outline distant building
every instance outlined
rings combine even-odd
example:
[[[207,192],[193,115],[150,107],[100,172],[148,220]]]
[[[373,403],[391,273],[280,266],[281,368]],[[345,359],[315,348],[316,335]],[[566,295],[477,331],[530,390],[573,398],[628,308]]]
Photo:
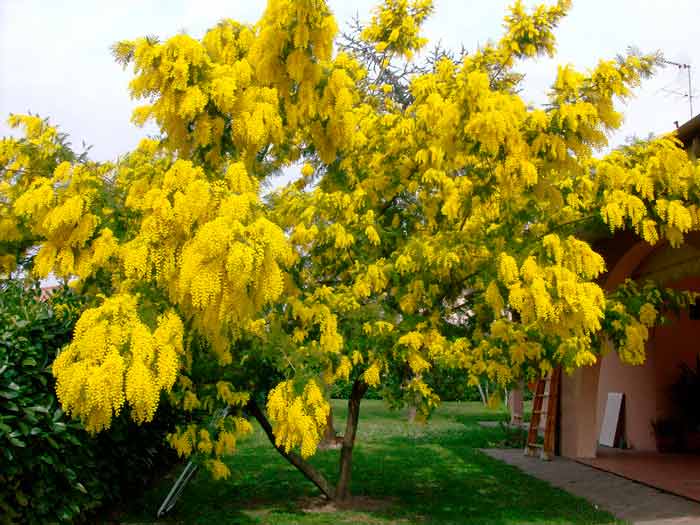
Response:
[[[678,138],[679,138],[694,159],[700,158],[700,115],[698,115],[693,118],[678,128],[676,132]]]
[[[41,289],[40,301],[45,301],[49,299],[49,297],[53,294],[55,290],[61,287],[61,285],[55,284],[42,284],[40,289]]]

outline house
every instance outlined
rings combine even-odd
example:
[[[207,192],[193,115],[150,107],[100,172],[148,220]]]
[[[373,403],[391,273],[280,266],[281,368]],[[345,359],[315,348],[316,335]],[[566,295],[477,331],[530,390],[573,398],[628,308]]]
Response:
[[[647,361],[641,366],[632,366],[621,363],[616,352],[609,352],[593,366],[578,369],[572,375],[562,374],[558,447],[560,454],[700,501],[700,455],[686,456],[659,454],[652,422],[675,415],[668,391],[680,374],[680,365],[684,363],[694,368],[700,349],[700,317],[697,312],[685,311],[671,324],[651,329],[647,349]],[[683,246],[675,249],[663,241],[651,246],[628,231],[594,243],[595,249],[605,257],[608,270],[602,281],[603,287],[610,292],[627,278],[641,281],[651,279],[667,287],[700,292],[700,231],[688,235]],[[608,393],[624,393],[620,432],[622,448],[604,448],[598,444]],[[693,158],[700,158],[700,114],[676,130],[677,136]]]
[[[42,283],[40,289],[41,290],[40,299],[42,301],[47,301],[53,294],[57,289],[61,288],[61,285],[57,284],[52,284]]]
[[[700,115],[698,115],[677,129],[676,134],[678,138],[689,152],[692,157],[696,159],[700,158]]]

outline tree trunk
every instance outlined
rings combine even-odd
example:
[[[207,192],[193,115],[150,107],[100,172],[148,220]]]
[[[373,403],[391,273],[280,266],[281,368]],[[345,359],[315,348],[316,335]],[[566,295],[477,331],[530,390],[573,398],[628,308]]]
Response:
[[[319,449],[324,450],[340,448],[342,441],[342,437],[338,437],[338,436],[334,427],[332,406],[328,415],[328,416],[324,433],[322,440],[319,444]]]
[[[479,393],[481,398],[482,404],[486,406],[488,404],[488,400],[486,396],[483,388],[480,382],[477,384]]]
[[[297,454],[293,452],[287,452],[281,447],[276,445],[273,431],[271,425],[262,411],[255,401],[251,400],[246,405],[247,411],[254,416],[266,434],[271,443],[282,456],[295,467],[310,481],[328,498],[332,500],[336,498],[336,492],[332,485],[327,481],[323,475]]]
[[[417,407],[414,405],[410,405],[408,408],[407,414],[408,422],[412,424],[413,423],[414,423],[416,418],[417,412]]]
[[[511,417],[510,421],[510,425],[518,427],[522,425],[523,417],[523,384],[522,381],[511,391],[509,398],[509,408]]]
[[[340,459],[340,469],[339,478],[335,494],[335,499],[339,501],[344,501],[350,498],[350,486],[352,463],[352,455],[359,417],[360,403],[369,386],[363,381],[356,379],[353,385],[350,397],[348,401],[348,412]]]

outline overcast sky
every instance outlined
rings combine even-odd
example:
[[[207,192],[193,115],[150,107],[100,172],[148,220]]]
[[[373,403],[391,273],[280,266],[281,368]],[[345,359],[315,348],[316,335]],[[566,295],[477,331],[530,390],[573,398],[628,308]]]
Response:
[[[129,99],[127,87],[131,74],[113,62],[109,47],[117,40],[155,34],[164,39],[182,30],[197,38],[224,16],[252,24],[260,17],[265,5],[264,0],[130,0],[108,1],[82,0],[0,0],[0,136],[8,133],[4,123],[9,113],[31,111],[50,118],[71,136],[74,146],[83,141],[93,145],[92,157],[101,160],[111,159],[130,150],[146,132],[130,124],[130,111],[136,104]],[[524,96],[528,102],[541,103],[559,63],[570,63],[581,69],[594,66],[599,58],[611,58],[633,45],[644,51],[662,50],[669,60],[692,65],[694,93],[700,95],[700,45],[697,38],[700,25],[700,3],[695,0],[574,0],[573,9],[557,30],[558,54],[553,60],[541,59],[520,69],[527,74]],[[625,105],[625,125],[612,139],[613,146],[631,135],[644,136],[673,129],[674,121],[682,123],[689,119],[687,73],[668,66],[638,91],[638,97]],[[500,37],[507,0],[435,0],[436,11],[426,26],[426,36],[433,41],[440,39],[446,47],[473,49],[479,44]],[[375,0],[347,1],[329,0],[341,28],[357,12],[366,21]],[[695,115],[700,111],[700,99],[695,99]]]

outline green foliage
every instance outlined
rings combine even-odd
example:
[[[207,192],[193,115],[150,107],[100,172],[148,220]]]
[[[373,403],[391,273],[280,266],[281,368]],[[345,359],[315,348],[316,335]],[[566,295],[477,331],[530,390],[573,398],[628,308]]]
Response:
[[[140,488],[160,462],[169,467],[172,457],[170,450],[163,445],[163,434],[172,427],[173,417],[164,406],[152,426],[138,427],[123,416],[119,418],[111,432],[95,437],[88,434],[79,423],[67,417],[58,406],[50,366],[59,349],[69,341],[74,324],[82,309],[82,299],[66,288],[59,290],[47,301],[41,301],[39,285],[15,281],[1,283],[0,315],[0,523],[26,523],[73,522],[83,519],[90,510],[119,499],[127,490]]]
[[[352,381],[348,380],[339,380],[330,386],[330,397],[334,399],[349,399],[352,387]],[[382,399],[381,389],[369,387],[363,399],[369,399],[378,400]]]
[[[430,385],[434,392],[444,401],[482,401],[477,387],[468,384],[468,376],[463,370],[455,369],[446,369],[436,373],[428,372],[425,379],[426,383]],[[493,388],[498,390],[498,385],[494,384]]]
[[[79,451],[82,432],[78,424],[67,420],[60,409],[54,395],[49,367],[57,349],[68,341],[79,308],[71,309],[68,302],[59,315],[50,304],[38,301],[39,290],[37,286],[25,290],[23,282],[8,282],[4,287],[0,304],[0,396],[0,442],[2,467],[0,471],[0,509],[5,517],[3,521],[12,522],[18,519],[38,522],[40,517],[67,520],[74,517],[91,502],[87,490],[94,490],[69,462],[71,454]]]
[[[468,384],[466,375],[463,371],[455,369],[449,370],[444,370],[439,374],[426,374],[425,381],[443,401],[481,401],[479,392],[477,388]],[[331,387],[331,397],[337,399],[348,399],[352,386],[352,381],[337,380]],[[382,399],[382,388],[369,388],[363,399]],[[401,385],[397,385],[399,389]]]

